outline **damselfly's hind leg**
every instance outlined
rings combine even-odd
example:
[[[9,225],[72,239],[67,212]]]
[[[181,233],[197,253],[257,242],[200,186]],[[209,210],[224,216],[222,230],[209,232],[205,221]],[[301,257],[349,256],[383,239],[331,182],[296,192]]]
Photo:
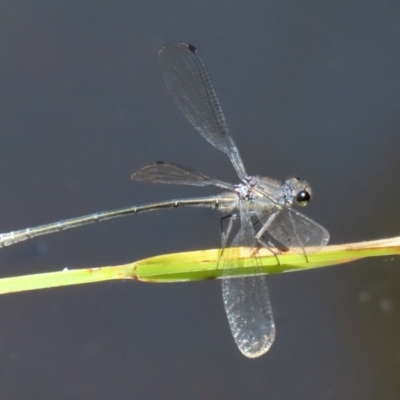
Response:
[[[233,223],[235,220],[239,218],[239,214],[230,214],[223,216],[220,220],[221,242],[221,251],[218,258],[217,265],[217,270],[219,267],[219,265],[223,255],[229,239],[230,235],[232,231]],[[227,221],[227,225],[225,227],[224,225],[225,221]]]

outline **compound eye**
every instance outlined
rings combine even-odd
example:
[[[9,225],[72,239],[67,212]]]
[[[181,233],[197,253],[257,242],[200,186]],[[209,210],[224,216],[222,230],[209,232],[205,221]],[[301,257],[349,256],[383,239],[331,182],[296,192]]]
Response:
[[[306,206],[309,202],[311,200],[311,196],[309,192],[305,190],[301,190],[303,191],[298,192],[296,196],[296,200],[298,205],[302,206]]]

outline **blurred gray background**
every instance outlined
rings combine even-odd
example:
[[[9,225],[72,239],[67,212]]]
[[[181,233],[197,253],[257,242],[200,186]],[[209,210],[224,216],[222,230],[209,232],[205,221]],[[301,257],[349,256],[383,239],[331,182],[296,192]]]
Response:
[[[330,230],[332,243],[368,240],[399,235],[400,71],[400,3],[396,1],[210,1],[21,1],[0,1],[0,231],[5,232],[103,210],[180,196],[212,194],[214,189],[152,186],[130,181],[133,170],[156,160],[173,161],[229,182],[238,180],[228,159],[203,140],[186,121],[166,91],[157,64],[157,51],[163,44],[176,39],[196,44],[209,70],[248,172],[283,179],[297,174],[308,179],[314,188],[314,200],[304,212]],[[277,324],[277,338],[268,355],[252,361],[240,355],[232,339],[222,305],[219,281],[164,285],[114,282],[8,295],[0,297],[0,399],[279,399],[398,399],[400,395],[400,290],[400,259],[384,258],[308,272],[274,276],[268,280]],[[151,213],[98,224],[22,243],[0,251],[1,276],[124,263],[159,254],[218,247],[219,243],[219,215],[208,210],[181,209]]]

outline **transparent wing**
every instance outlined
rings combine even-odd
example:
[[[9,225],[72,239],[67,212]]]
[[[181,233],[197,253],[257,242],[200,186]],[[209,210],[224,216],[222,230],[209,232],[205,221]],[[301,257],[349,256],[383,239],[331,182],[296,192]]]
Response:
[[[166,86],[177,104],[185,116],[199,133],[211,144],[219,150],[227,154],[240,178],[243,179],[246,175],[245,169],[237,148],[229,132],[223,112],[210,78],[204,64],[195,47],[189,44],[180,42],[174,42],[166,45],[159,52],[159,62]]]
[[[309,254],[313,253],[319,250],[328,243],[330,235],[326,229],[311,219],[296,210],[281,205],[275,204],[267,212],[258,214],[258,219],[260,223],[260,230],[256,233],[259,238],[265,231],[281,244],[292,251],[300,253]]]
[[[132,174],[131,178],[136,181],[145,181],[154,183],[173,184],[179,184],[199,186],[216,186],[230,190],[234,190],[233,185],[217,180],[208,177],[196,171],[173,164],[164,162],[158,162],[145,166]]]
[[[225,309],[233,337],[240,351],[247,357],[254,358],[262,355],[270,349],[275,337],[275,325],[267,285],[266,276],[261,274],[261,259],[255,254],[251,259],[254,276],[238,277],[231,278],[226,276],[237,268],[240,270],[245,260],[236,257],[234,247],[247,247],[256,251],[254,232],[249,213],[244,204],[240,204],[240,211],[241,227],[232,242],[231,247],[227,249],[223,264],[222,292]]]

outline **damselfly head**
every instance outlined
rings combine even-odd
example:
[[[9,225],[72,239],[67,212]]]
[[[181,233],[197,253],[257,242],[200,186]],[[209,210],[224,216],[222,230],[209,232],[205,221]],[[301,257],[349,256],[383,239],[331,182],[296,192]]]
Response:
[[[307,181],[303,180],[297,177],[286,180],[283,185],[283,188],[285,192],[285,199],[287,203],[293,204],[293,202],[300,206],[306,206],[310,201],[312,197],[312,191],[310,186]]]

